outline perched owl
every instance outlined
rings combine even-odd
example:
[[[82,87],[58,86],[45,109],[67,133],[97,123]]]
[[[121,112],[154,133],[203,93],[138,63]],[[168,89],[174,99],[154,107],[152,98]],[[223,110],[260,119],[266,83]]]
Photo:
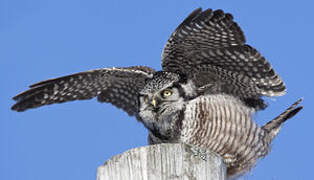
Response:
[[[244,35],[240,28],[233,20],[232,15],[221,10],[213,11],[209,9],[203,11],[199,8],[192,12],[176,29],[172,34],[165,46],[162,53],[162,71],[156,71],[151,68],[143,66],[138,66],[118,68],[106,68],[88,71],[48,80],[31,85],[29,89],[12,98],[18,102],[12,106],[12,110],[21,111],[49,104],[88,99],[97,97],[99,102],[108,102],[137,118],[149,131],[148,144],[165,143],[185,143],[197,148],[207,149],[217,153],[224,159],[229,177],[235,177],[250,169],[259,158],[263,157],[269,152],[272,139],[277,135],[283,123],[301,110],[303,106],[298,106],[300,99],[283,113],[260,128],[251,118],[255,112],[267,107],[261,96],[279,96],[284,94],[286,89],[283,82],[263,56],[257,50],[246,44]]]

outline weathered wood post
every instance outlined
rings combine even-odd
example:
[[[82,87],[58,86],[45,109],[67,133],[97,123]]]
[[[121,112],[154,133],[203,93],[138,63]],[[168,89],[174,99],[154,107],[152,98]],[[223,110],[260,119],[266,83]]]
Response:
[[[226,169],[221,157],[213,153],[207,153],[206,160],[203,159],[199,156],[194,155],[189,146],[181,144],[159,144],[149,146],[141,147],[129,150],[119,155],[117,155],[108,160],[104,165],[98,168],[97,176],[97,180],[226,180]]]

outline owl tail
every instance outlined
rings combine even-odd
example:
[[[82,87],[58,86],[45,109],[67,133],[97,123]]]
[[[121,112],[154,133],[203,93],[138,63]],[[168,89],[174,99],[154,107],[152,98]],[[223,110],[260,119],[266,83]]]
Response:
[[[270,140],[272,140],[279,132],[284,122],[289,119],[296,115],[303,107],[304,106],[298,106],[299,104],[303,99],[301,98],[293,104],[291,106],[278,116],[263,126],[262,125],[262,129],[266,130],[269,134],[270,136]]]

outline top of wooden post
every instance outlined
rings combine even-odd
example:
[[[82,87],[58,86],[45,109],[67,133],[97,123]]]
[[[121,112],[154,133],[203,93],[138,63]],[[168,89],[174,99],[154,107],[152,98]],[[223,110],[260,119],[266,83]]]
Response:
[[[119,155],[117,155],[108,160],[105,165],[98,167],[97,180],[226,180],[226,168],[222,160],[222,158],[215,154],[210,152],[206,153],[206,159],[203,159],[192,151],[189,146],[182,144],[158,144],[149,146],[141,147],[129,150]]]

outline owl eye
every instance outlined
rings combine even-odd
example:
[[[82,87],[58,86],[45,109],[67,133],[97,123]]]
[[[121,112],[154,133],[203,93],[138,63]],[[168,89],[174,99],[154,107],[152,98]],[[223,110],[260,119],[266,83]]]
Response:
[[[172,95],[172,91],[170,90],[166,90],[162,91],[162,97],[165,98],[166,98]]]

